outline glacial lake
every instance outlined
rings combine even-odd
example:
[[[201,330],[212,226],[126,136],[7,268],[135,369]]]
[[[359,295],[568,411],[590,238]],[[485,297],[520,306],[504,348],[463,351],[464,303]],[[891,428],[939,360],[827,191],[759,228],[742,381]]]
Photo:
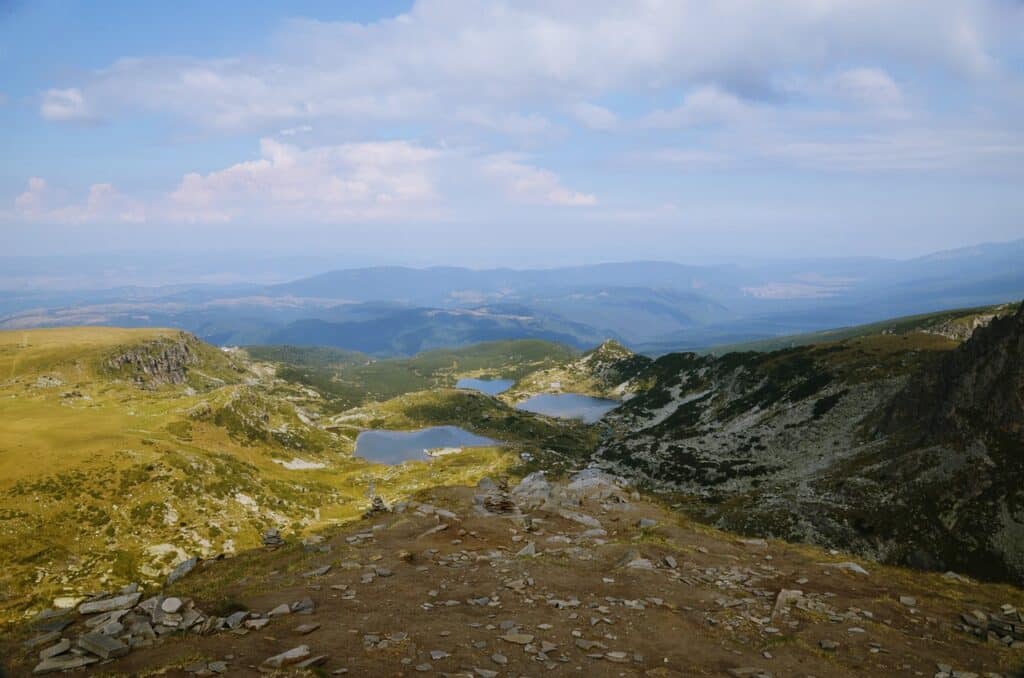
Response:
[[[577,394],[538,394],[516,405],[517,409],[561,418],[580,419],[587,423],[594,423],[607,412],[622,404],[618,401]]]
[[[426,451],[449,448],[479,447],[499,445],[499,442],[483,436],[477,435],[455,426],[437,426],[412,431],[372,430],[361,432],[356,438],[355,454],[370,461],[387,464],[398,464],[411,460],[426,460],[430,458]]]
[[[457,381],[456,387],[462,389],[469,389],[478,391],[492,396],[497,395],[507,390],[513,385],[514,381],[507,379],[495,379],[491,380],[472,378],[462,378]]]

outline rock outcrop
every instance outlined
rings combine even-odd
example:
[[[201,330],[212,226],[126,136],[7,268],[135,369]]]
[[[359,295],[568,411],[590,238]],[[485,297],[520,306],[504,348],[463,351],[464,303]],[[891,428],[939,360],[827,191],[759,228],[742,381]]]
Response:
[[[652,386],[604,419],[612,425],[596,457],[609,470],[642,477],[655,487],[697,495],[692,510],[721,527],[754,535],[778,537],[851,550],[873,558],[933,569],[954,569],[993,579],[1024,582],[1024,364],[1024,309],[979,326],[970,339],[952,350],[929,334],[887,335],[765,353],[728,354],[719,358],[682,353],[660,358],[649,371]]]
[[[189,333],[182,332],[173,337],[162,337],[125,348],[107,357],[103,363],[104,370],[130,380],[137,386],[146,389],[154,389],[167,385],[178,385],[186,383],[189,369],[200,364],[201,360],[199,353],[200,340]]]
[[[978,435],[1001,434],[1024,443],[1024,304],[1015,314],[993,320],[975,330],[970,339],[948,354],[937,369],[921,372],[894,400],[881,428],[885,433],[902,432],[921,441],[947,441],[952,438],[968,438]]]

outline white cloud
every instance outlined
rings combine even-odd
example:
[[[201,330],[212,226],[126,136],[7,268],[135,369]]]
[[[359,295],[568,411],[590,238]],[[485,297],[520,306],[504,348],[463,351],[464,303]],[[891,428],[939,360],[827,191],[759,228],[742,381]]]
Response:
[[[734,160],[730,153],[700,148],[682,148],[667,147],[649,151],[631,153],[628,158],[631,162],[648,164],[653,163],[658,166],[667,166],[680,171],[703,171],[724,169],[734,164]]]
[[[594,195],[568,189],[554,172],[529,163],[523,156],[511,154],[477,154],[471,151],[428,147],[407,141],[363,142],[307,147],[263,137],[260,141],[259,157],[207,173],[188,173],[171,189],[147,200],[126,196],[107,183],[92,184],[83,200],[68,199],[66,192],[52,189],[43,178],[31,177],[27,189],[13,200],[13,211],[5,215],[23,222],[66,224],[103,223],[289,224],[363,224],[373,221],[408,223],[428,221],[439,217],[466,218],[474,208],[461,198],[469,194],[492,210],[495,204],[559,206],[588,206],[597,203]]]
[[[1003,133],[944,128],[940,129],[905,129],[899,131],[849,136],[839,139],[807,139],[794,136],[774,143],[768,142],[752,151],[764,160],[802,169],[860,173],[962,171],[977,173],[1019,171],[1021,160],[1024,156],[1024,139]]]
[[[606,108],[587,102],[581,102],[570,107],[570,113],[581,123],[588,128],[596,130],[610,130],[615,128],[619,122],[618,116],[612,111]]]
[[[514,154],[499,154],[484,159],[482,168],[486,175],[494,179],[513,200],[526,204],[564,206],[591,206],[597,203],[596,195],[574,191],[563,186],[558,176],[551,171],[533,166],[523,161],[522,157]]]
[[[508,109],[508,102],[527,103],[535,109],[519,112],[526,119],[547,105],[564,109],[609,92],[665,90],[709,83],[734,92],[768,92],[786,75],[824,73],[841,69],[841,64],[898,61],[959,77],[984,77],[999,71],[995,54],[1016,37],[1012,19],[1020,17],[999,0],[901,0],[757,0],[620,3],[609,0],[551,3],[535,1],[478,3],[470,0],[421,0],[405,15],[369,24],[299,20],[288,22],[267,48],[231,59],[124,58],[65,89],[50,89],[43,98],[41,114],[52,120],[74,120],[144,110],[173,114],[201,126],[226,129],[250,129],[329,117],[357,121],[414,119],[444,122],[453,110]],[[607,125],[610,117],[584,105],[577,116],[585,124]]]
[[[92,119],[93,115],[85,101],[80,89],[76,88],[66,89],[48,89],[44,95],[40,108],[41,115],[48,120],[57,121],[83,121]]]
[[[832,78],[831,83],[839,95],[866,106],[882,108],[894,107],[902,103],[903,94],[900,88],[892,78],[883,70],[874,68],[856,68],[843,71]]]
[[[313,127],[309,125],[301,125],[301,126],[286,128],[279,131],[279,135],[284,136],[294,136],[309,133],[313,131]]]
[[[186,175],[170,195],[169,216],[187,221],[224,222],[244,217],[257,220],[278,219],[330,222],[415,216],[432,207],[438,201],[430,166],[440,156],[439,152],[403,141],[355,143],[306,149],[265,138],[260,141],[261,158],[241,163],[204,175],[193,173]]]
[[[681,171],[703,171],[740,168],[763,171],[796,170],[822,172],[878,174],[883,173],[921,173],[954,172],[973,174],[1020,174],[1024,152],[1024,137],[998,130],[981,131],[951,126],[918,127],[914,122],[894,129],[870,132],[830,134],[801,127],[802,117],[782,118],[769,130],[758,127],[753,131],[740,127],[706,141],[703,147],[674,146],[629,154],[625,161]]]
[[[92,184],[84,200],[80,201],[69,200],[62,193],[51,188],[43,178],[33,177],[28,180],[28,189],[15,198],[13,216],[21,221],[66,224],[82,224],[103,221],[110,223],[141,223],[147,218],[141,203],[118,192],[112,185],[105,183]]]
[[[734,123],[753,116],[755,108],[732,94],[712,85],[704,85],[687,94],[680,106],[667,110],[656,110],[645,117],[643,124],[650,127],[662,128],[683,127]]]
[[[478,107],[476,108],[464,108],[457,111],[454,116],[457,121],[471,124],[484,129],[507,135],[526,138],[540,137],[554,133],[554,125],[545,117],[535,113],[525,114],[514,112],[499,112]]]

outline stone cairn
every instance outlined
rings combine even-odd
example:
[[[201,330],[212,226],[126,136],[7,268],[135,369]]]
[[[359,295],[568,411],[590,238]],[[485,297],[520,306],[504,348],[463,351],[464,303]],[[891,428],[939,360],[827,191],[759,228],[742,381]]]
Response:
[[[284,545],[286,541],[281,537],[279,529],[274,528],[269,528],[261,535],[261,542],[263,546],[269,549],[276,549]]]

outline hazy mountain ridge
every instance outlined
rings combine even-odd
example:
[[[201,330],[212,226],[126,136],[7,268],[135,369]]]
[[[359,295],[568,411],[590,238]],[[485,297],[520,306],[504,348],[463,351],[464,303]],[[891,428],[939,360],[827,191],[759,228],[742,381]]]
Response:
[[[583,348],[611,337],[650,356],[873,322],[897,316],[1007,301],[1024,296],[1024,240],[967,248],[904,261],[864,258],[799,260],[699,266],[659,262],[631,262],[537,270],[381,267],[335,271],[276,285],[198,285],[61,292],[18,292],[5,296],[0,329],[67,325],[168,326],[182,328],[216,344],[317,343],[382,355],[408,354],[438,346],[466,345],[480,341],[535,337],[565,342]],[[425,333],[423,342],[407,339]],[[436,328],[425,320],[434,313]]]

